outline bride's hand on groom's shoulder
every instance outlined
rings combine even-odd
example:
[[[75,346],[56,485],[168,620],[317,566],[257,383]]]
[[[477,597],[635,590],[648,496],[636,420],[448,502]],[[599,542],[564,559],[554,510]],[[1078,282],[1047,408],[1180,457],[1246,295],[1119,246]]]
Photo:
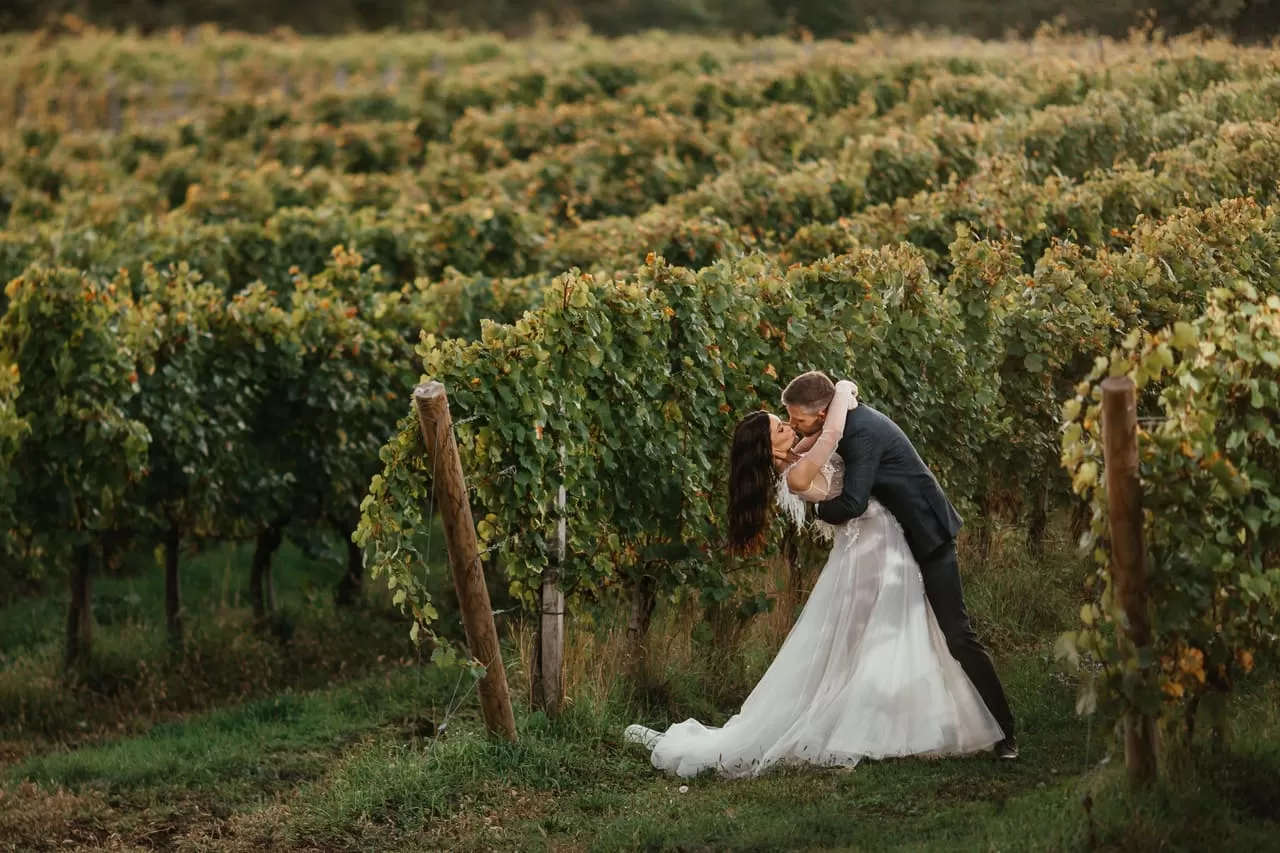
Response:
[[[850,409],[856,408],[858,401],[858,387],[856,383],[850,380],[839,380],[836,384],[837,391],[847,391],[851,396],[850,405]]]

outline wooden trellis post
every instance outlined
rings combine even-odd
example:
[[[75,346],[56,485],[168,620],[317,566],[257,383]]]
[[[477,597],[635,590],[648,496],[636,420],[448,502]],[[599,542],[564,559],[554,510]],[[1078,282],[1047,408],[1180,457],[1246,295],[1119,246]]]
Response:
[[[1119,628],[1139,650],[1149,647],[1151,639],[1146,582],[1146,559],[1138,449],[1135,382],[1127,377],[1109,377],[1102,382],[1102,420],[1105,470],[1111,554],[1110,568],[1116,600],[1125,615],[1125,624]],[[1125,714],[1125,763],[1131,782],[1140,785],[1148,784],[1156,777],[1158,765],[1158,746],[1155,719],[1130,707]]]
[[[440,382],[432,381],[417,386],[412,394],[432,473],[433,489],[442,520],[455,590],[458,597],[466,638],[472,654],[486,669],[478,689],[486,729],[514,743],[517,733],[493,611],[482,568],[474,523],[444,386]]]
[[[540,615],[538,635],[531,676],[533,706],[543,709],[549,717],[554,717],[561,711],[563,695],[564,627],[565,596],[561,584],[561,574],[567,552],[567,527],[565,515],[566,489],[562,483],[557,496],[558,519],[555,554],[542,577],[540,592]],[[561,446],[560,451],[563,465],[565,449]]]

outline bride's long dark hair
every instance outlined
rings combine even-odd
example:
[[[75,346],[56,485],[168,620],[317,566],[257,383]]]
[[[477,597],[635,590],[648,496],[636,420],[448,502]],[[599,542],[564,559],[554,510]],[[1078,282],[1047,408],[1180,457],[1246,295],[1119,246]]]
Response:
[[[748,554],[758,551],[763,544],[767,530],[768,510],[774,486],[773,455],[769,413],[757,410],[744,417],[735,428],[730,453],[729,495],[728,506],[729,548],[733,553]]]

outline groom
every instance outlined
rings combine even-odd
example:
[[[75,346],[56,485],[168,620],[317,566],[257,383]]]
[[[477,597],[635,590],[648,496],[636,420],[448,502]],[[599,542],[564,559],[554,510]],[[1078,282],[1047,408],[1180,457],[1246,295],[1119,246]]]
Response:
[[[959,663],[1006,736],[994,748],[1001,759],[1017,759],[1018,751],[1014,735],[1014,719],[992,660],[972,628],[964,604],[955,543],[962,520],[902,430],[891,419],[862,403],[850,411],[837,450],[846,465],[841,495],[815,505],[819,519],[831,524],[841,524],[864,514],[873,495],[901,524],[908,544],[920,568],[926,594],[953,657]],[[792,426],[801,437],[820,432],[836,388],[823,372],[812,371],[795,378],[783,391],[782,400]]]

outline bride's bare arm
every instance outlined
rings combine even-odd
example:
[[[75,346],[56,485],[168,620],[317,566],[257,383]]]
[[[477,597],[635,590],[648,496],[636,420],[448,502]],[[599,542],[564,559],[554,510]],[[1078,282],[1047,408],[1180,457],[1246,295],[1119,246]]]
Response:
[[[836,449],[844,430],[846,420],[857,386],[852,382],[844,380],[836,384],[836,392],[829,406],[823,429],[801,460],[787,472],[787,488],[797,494],[809,488],[821,467],[827,463]]]

